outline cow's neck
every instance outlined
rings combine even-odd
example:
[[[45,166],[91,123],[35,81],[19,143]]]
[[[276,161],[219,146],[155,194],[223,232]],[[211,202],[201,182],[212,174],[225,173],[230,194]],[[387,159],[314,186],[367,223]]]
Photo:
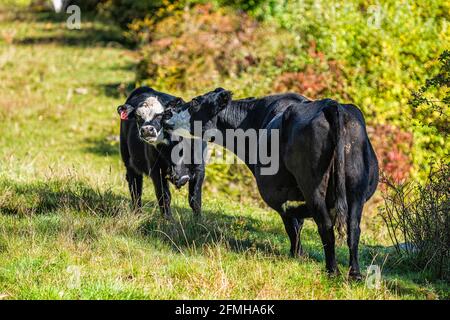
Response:
[[[240,129],[244,130],[252,129],[256,129],[255,124],[251,120],[253,117],[253,113],[255,109],[255,105],[254,100],[237,100],[229,103],[229,104],[223,111],[218,114],[217,129],[225,134],[225,130],[230,129]]]
[[[227,140],[227,136],[226,131],[230,129],[233,130],[243,130],[244,132],[250,129],[255,129],[257,133],[259,128],[260,127],[251,120],[254,119],[253,113],[255,112],[255,105],[254,101],[236,100],[238,101],[232,101],[223,111],[219,113],[217,121],[217,130],[222,133],[223,140],[221,145],[229,150],[238,156],[235,145],[234,148],[229,148],[230,144]],[[239,157],[248,167],[254,174],[254,164],[250,164],[247,158]],[[246,154],[248,154],[248,146],[246,146]]]

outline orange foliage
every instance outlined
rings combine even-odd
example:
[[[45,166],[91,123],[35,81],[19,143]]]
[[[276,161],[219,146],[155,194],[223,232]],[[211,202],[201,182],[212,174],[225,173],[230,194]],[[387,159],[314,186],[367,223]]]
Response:
[[[410,156],[413,145],[413,137],[411,133],[403,131],[392,125],[377,125],[373,127],[368,128],[370,138],[378,158],[381,172],[391,180],[397,183],[405,181],[410,175],[412,167],[412,160]]]
[[[275,82],[275,90],[279,92],[293,91],[312,98],[318,98],[330,93],[336,94],[337,93],[345,97],[344,86],[344,79],[341,68],[337,61],[333,60],[327,60],[324,53],[317,51],[316,44],[312,42],[308,51],[309,56],[313,59],[313,63],[308,65],[302,72],[287,72],[280,75]],[[277,61],[281,64],[282,57],[277,57]]]

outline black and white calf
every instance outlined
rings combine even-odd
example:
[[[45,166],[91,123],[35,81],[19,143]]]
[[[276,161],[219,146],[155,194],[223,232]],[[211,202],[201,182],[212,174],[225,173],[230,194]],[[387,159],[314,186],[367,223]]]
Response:
[[[171,159],[171,151],[178,142],[171,141],[170,137],[164,136],[161,124],[161,118],[166,104],[183,101],[181,99],[152,89],[148,87],[141,87],[131,92],[124,105],[117,107],[121,118],[120,131],[120,148],[122,159],[126,168],[126,175],[133,204],[136,208],[141,206],[143,175],[149,175],[153,181],[155,192],[161,212],[167,218],[171,218],[171,210],[170,206],[171,196],[168,182],[169,178],[178,188],[185,184],[189,181],[189,204],[196,215],[201,214],[202,188],[205,172],[205,166],[203,162],[199,164],[184,164],[183,162],[173,163]]]
[[[274,148],[279,162],[276,173],[264,174],[265,165],[259,154],[250,154],[256,152],[251,143],[245,143],[245,154],[239,155],[247,165],[255,177],[260,194],[266,203],[280,214],[291,243],[290,253],[295,256],[302,254],[300,232],[305,218],[314,218],[324,247],[327,272],[338,273],[335,255],[335,225],[347,227],[347,241],[350,253],[350,276],[357,279],[361,278],[358,260],[358,247],[360,235],[360,221],[364,204],[375,192],[378,182],[378,166],[377,159],[367,135],[364,118],[359,109],[352,104],[340,104],[330,99],[312,101],[302,96],[290,93],[264,97],[259,99],[231,100],[232,93],[220,88],[214,91],[198,97],[174,110],[173,114],[165,112],[163,124],[169,132],[184,131],[202,138],[207,129],[217,129],[222,135],[222,145],[234,147],[230,150],[236,154],[236,144],[227,142],[230,136],[227,132],[233,130],[267,132],[256,137],[256,145],[260,148],[264,142],[261,137],[265,136],[271,144],[278,143],[278,148]],[[199,121],[202,133],[194,132]],[[278,133],[278,141],[273,142],[270,137]],[[252,164],[248,159],[256,156],[257,160]],[[289,201],[298,203],[290,206]]]

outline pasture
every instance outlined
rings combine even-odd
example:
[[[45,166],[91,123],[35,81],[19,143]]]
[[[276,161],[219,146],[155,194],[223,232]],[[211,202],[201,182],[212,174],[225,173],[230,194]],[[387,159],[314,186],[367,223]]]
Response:
[[[65,22],[44,14],[32,15],[23,9],[12,10],[0,4],[0,243],[0,299],[442,299],[449,298],[449,284],[442,281],[427,282],[421,274],[405,270],[392,256],[393,251],[377,209],[381,202],[380,195],[376,196],[365,208],[360,251],[362,272],[373,263],[382,268],[382,281],[380,288],[370,288],[363,282],[350,282],[346,275],[348,250],[344,240],[337,247],[338,263],[343,275],[331,279],[324,271],[323,252],[315,224],[308,220],[301,236],[308,256],[298,261],[289,257],[289,242],[279,215],[259,202],[214,190],[207,174],[204,190],[203,217],[195,220],[187,202],[187,187],[177,191],[172,188],[172,204],[176,222],[174,227],[163,219],[154,200],[153,187],[149,179],[144,182],[144,208],[140,213],[130,210],[128,192],[118,146],[119,119],[115,108],[125,100],[124,92],[135,79],[136,52],[119,43],[120,32],[96,19],[84,21],[82,31],[69,31],[64,26]]]

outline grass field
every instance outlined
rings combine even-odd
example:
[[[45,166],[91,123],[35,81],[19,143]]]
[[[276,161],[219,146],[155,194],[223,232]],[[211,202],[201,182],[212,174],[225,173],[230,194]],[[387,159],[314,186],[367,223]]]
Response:
[[[442,282],[427,282],[421,273],[409,272],[394,259],[384,230],[376,213],[376,201],[371,203],[365,218],[360,253],[363,270],[372,263],[382,266],[383,281],[379,289],[368,289],[364,283],[349,282],[345,276],[330,279],[324,272],[323,252],[314,224],[309,220],[302,234],[308,257],[298,261],[288,257],[288,240],[278,214],[261,205],[246,201],[240,202],[222,194],[210,191],[206,183],[203,216],[198,222],[193,218],[186,199],[186,190],[173,191],[173,207],[177,222],[175,228],[161,218],[154,201],[153,188],[148,179],[144,186],[145,209],[139,213],[130,211],[128,204],[129,197],[118,149],[118,118],[115,107],[124,101],[119,85],[126,86],[134,80],[135,53],[119,44],[120,37],[116,31],[98,21],[83,21],[82,30],[67,31],[65,23],[44,15],[31,15],[24,11],[12,11],[0,6],[0,235],[0,299],[312,299],[449,299],[449,285]],[[345,274],[348,251],[344,240],[338,247],[338,259],[341,271]]]

